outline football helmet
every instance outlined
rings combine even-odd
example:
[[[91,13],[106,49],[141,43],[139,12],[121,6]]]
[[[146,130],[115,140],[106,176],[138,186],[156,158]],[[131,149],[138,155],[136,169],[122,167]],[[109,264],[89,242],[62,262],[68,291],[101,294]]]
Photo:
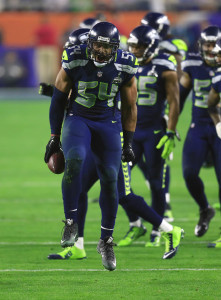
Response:
[[[158,51],[158,46],[160,41],[160,37],[156,30],[149,26],[146,26],[142,25],[137,27],[130,33],[128,40],[129,51],[133,53],[131,48],[134,46],[138,47],[142,47],[143,51],[143,52],[140,57],[137,56],[138,61],[141,64],[149,58],[152,58]],[[134,52],[135,56],[136,56],[136,55]]]
[[[71,46],[76,45],[84,44],[86,43],[88,38],[88,34],[90,30],[86,28],[79,28],[81,29],[74,30],[70,33],[68,41],[65,44],[64,48],[67,48]]]
[[[221,31],[219,27],[217,26],[212,25],[204,29],[201,33],[200,37],[198,41],[199,51],[204,61],[206,60],[211,66],[215,64],[215,55],[213,52],[214,46],[215,48],[216,43],[221,37]]]
[[[101,21],[95,18],[86,18],[86,19],[82,21],[79,25],[80,28],[86,28],[90,29],[95,25]]]
[[[162,39],[164,39],[168,33],[170,28],[170,22],[167,16],[161,13],[154,12],[150,12],[146,14],[141,21],[141,25],[148,25],[155,29],[158,33]]]
[[[95,25],[90,31],[88,37],[88,54],[90,59],[93,60],[95,65],[99,67],[102,67],[111,62],[114,58],[117,51],[119,47],[120,41],[120,37],[118,29],[111,23],[107,22],[100,22]]]

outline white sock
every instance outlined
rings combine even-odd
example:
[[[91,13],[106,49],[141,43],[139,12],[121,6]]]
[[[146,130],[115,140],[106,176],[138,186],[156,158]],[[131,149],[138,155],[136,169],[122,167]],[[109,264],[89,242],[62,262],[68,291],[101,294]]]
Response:
[[[165,195],[166,203],[170,203],[170,193],[165,193]]]
[[[162,222],[159,227],[161,231],[165,232],[169,232],[173,230],[173,226],[169,223],[163,219]]]
[[[83,248],[84,250],[84,238],[83,237],[79,237],[76,243],[75,244],[76,247],[82,250]]]
[[[130,227],[141,227],[142,224],[140,219],[137,220],[133,222],[128,223],[130,224]]]

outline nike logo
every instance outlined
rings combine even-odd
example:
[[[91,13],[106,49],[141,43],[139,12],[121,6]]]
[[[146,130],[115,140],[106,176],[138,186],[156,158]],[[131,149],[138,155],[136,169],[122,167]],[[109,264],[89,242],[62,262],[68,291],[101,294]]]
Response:
[[[154,130],[154,134],[157,134],[162,131],[160,130]]]
[[[112,123],[116,123],[118,121],[112,121]]]

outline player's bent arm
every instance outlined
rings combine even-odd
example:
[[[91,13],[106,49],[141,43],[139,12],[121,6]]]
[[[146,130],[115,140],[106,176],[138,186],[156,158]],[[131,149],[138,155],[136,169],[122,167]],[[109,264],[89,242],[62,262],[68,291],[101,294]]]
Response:
[[[214,123],[214,125],[216,125],[221,122],[221,116],[220,118],[219,110],[217,106],[220,100],[220,97],[218,92],[212,87],[209,93],[208,100],[208,111]]]
[[[137,108],[136,104],[137,94],[137,89],[135,75],[131,80],[121,87],[120,93],[121,97],[121,112],[122,118],[121,116],[123,130],[134,132],[136,127],[137,117]]]
[[[58,74],[55,82],[55,86],[51,102],[49,116],[51,131],[51,135],[54,136],[60,136],[63,121],[64,117],[65,106],[66,106],[68,95],[71,89],[71,81],[67,74],[66,73],[63,68],[61,68]]]
[[[179,90],[180,95],[179,99],[180,107],[180,114],[182,111],[184,106],[185,100],[186,102],[187,97],[190,92],[192,88],[192,81],[190,76],[187,72],[183,72],[179,82]]]
[[[178,122],[179,110],[179,89],[177,73],[174,71],[166,71],[164,72],[163,73],[164,82],[166,93],[166,98],[168,102],[169,106],[169,115],[168,126],[168,130],[175,131],[177,122]]]
[[[183,59],[181,54],[175,53],[173,55],[175,58],[177,63],[177,67],[178,81],[181,77],[183,72],[181,67],[181,63]]]

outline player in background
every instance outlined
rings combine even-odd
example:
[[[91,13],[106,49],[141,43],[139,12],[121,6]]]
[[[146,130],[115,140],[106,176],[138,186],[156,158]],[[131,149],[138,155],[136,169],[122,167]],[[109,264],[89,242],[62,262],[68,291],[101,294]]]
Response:
[[[136,28],[132,31],[128,40],[129,49],[138,59],[140,66],[136,75],[137,80],[138,94],[137,104],[138,110],[138,119],[133,145],[135,153],[135,159],[134,166],[140,159],[144,155],[147,166],[147,174],[150,185],[152,200],[152,206],[157,213],[163,217],[165,210],[165,193],[162,185],[163,179],[163,171],[165,160],[169,156],[173,149],[174,143],[175,130],[179,114],[178,87],[178,82],[176,68],[176,61],[173,55],[163,53],[156,55],[160,38],[156,30],[149,26],[141,26]],[[147,247],[160,246],[160,233],[157,227],[154,225],[150,237],[150,241],[146,245]],[[169,104],[169,118],[167,131],[162,123],[162,116],[164,109],[165,98]],[[127,214],[131,223],[138,227],[139,216],[128,211]],[[130,233],[129,231],[126,236],[117,244],[120,246],[125,246],[129,245],[129,240],[128,236]]]
[[[180,78],[182,73],[181,66],[181,60],[185,59],[188,48],[185,42],[181,39],[170,36],[170,22],[168,18],[165,14],[156,12],[150,12],[145,15],[141,21],[141,25],[148,25],[155,29],[158,33],[160,37],[159,50],[173,55],[176,59],[177,65],[178,80]],[[169,190],[170,182],[170,167],[168,163],[165,163],[163,174],[164,180],[163,184],[165,192],[166,198],[166,205],[165,218],[170,222],[174,220],[172,209],[170,202],[170,194]],[[148,185],[148,179],[147,172],[148,174],[147,166],[145,162],[142,158],[138,164],[144,175]],[[165,127],[167,127],[168,119],[168,104],[169,103],[165,102],[165,109],[162,120],[164,123]],[[173,153],[170,154],[169,160],[173,160]],[[180,139],[178,132],[176,131],[177,138]]]
[[[196,237],[202,237],[208,230],[210,221],[215,216],[215,211],[210,205],[204,190],[204,184],[199,176],[200,170],[204,162],[209,151],[211,151],[214,162],[215,171],[219,187],[219,199],[221,196],[220,190],[221,186],[221,163],[220,165],[221,156],[220,147],[221,141],[218,137],[213,123],[208,112],[208,96],[211,86],[211,81],[215,74],[215,56],[212,52],[216,42],[221,35],[220,29],[216,26],[209,26],[202,31],[198,42],[199,46],[199,53],[190,53],[182,64],[183,75],[180,80],[180,107],[181,113],[185,101],[190,91],[192,90],[192,118],[190,127],[187,134],[183,149],[183,156],[182,161],[183,175],[188,191],[195,201],[199,208],[200,217],[194,231]]]
[[[71,90],[77,93],[71,107],[71,112],[66,115],[63,126],[62,137],[62,146],[65,158],[65,169],[62,184],[62,190],[64,209],[66,219],[61,243],[62,247],[73,246],[78,238],[77,212],[82,183],[82,169],[88,151],[91,147],[100,181],[101,189],[99,202],[102,214],[100,239],[97,246],[97,251],[101,254],[103,265],[109,270],[114,270],[116,266],[116,260],[113,249],[113,233],[118,206],[117,177],[121,160],[121,153],[123,161],[131,161],[135,157],[131,146],[136,125],[137,114],[136,99],[137,94],[134,75],[137,70],[134,57],[124,56],[119,48],[119,32],[113,24],[106,22],[100,22],[93,27],[89,34],[88,45],[81,45],[75,49],[66,49],[63,54],[62,61],[62,67],[57,77],[51,103],[49,116],[51,131],[51,137],[46,147],[45,162],[47,163],[50,157],[60,146],[60,138],[65,108],[68,96]],[[122,123],[124,139],[123,149],[121,151],[121,143],[120,132],[115,117],[116,97],[119,91],[121,95],[122,107]],[[115,77],[119,78],[118,82],[114,82]]]
[[[217,68],[215,75],[212,79],[212,83],[208,98],[208,111],[212,119],[215,126],[216,132],[219,139],[221,139],[221,122],[220,107],[218,106],[220,102],[221,88],[221,36],[217,41],[215,46],[212,52],[215,56],[215,60]],[[213,248],[221,248],[221,235],[218,239],[208,244],[208,247]],[[219,152],[221,152],[221,148],[219,148]],[[220,191],[219,189],[219,193],[220,195]],[[219,197],[220,201],[221,197]],[[220,166],[220,161],[219,164]]]
[[[143,198],[133,193],[130,188],[130,168],[129,164],[125,162],[121,162],[121,165],[118,176],[118,188],[119,202],[123,208],[134,211],[146,221],[160,228],[165,233],[163,234],[166,244],[163,258],[166,259],[172,258],[176,254],[180,241],[181,235],[178,227],[174,227],[165,221],[151,208],[146,203]],[[65,248],[64,250],[58,253],[49,255],[48,259],[81,259],[86,258],[86,253],[84,247],[84,227],[88,204],[87,199],[87,193],[93,185],[99,178],[97,172],[95,163],[90,151],[89,152],[84,163],[82,179],[82,190],[79,198],[78,211],[78,225],[79,237],[74,246]],[[80,44],[82,40],[83,29],[79,29],[72,32],[71,37],[66,45],[72,47]],[[119,126],[121,126],[121,114],[119,110],[117,110],[118,120]],[[143,234],[147,231],[143,228]]]

